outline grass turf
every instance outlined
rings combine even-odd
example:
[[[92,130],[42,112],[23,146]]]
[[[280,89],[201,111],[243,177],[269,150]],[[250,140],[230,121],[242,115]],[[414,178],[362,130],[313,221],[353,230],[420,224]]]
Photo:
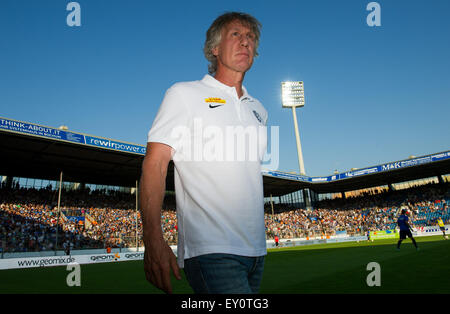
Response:
[[[360,242],[342,243],[285,248],[270,249],[266,258],[265,267],[260,293],[265,294],[350,294],[361,293],[365,294],[418,293],[450,293],[450,240],[443,240],[441,236],[416,238],[420,248],[417,252],[409,239],[403,241],[400,251],[396,250],[396,240],[380,240],[373,242]],[[0,270],[0,294],[15,293],[81,293],[85,294],[96,293],[163,293],[145,281],[142,261],[131,261],[81,265],[81,287],[69,287],[66,283],[66,278],[70,272],[64,267],[48,267],[6,270]],[[365,269],[370,262],[377,262],[380,266],[381,286],[368,287],[365,279],[373,271]],[[183,274],[182,281],[172,280],[174,294],[188,294],[193,293]]]

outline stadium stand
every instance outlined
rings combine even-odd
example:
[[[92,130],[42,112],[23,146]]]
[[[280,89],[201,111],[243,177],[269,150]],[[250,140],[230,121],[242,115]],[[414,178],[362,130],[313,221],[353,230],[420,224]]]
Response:
[[[65,197],[61,204],[61,212],[58,224],[58,212],[55,200],[55,191],[50,188],[36,189],[2,186],[0,190],[0,226],[2,230],[0,238],[3,252],[25,252],[54,250],[58,231],[58,249],[62,249],[65,243],[70,243],[72,249],[104,248],[109,247],[136,247],[136,227],[137,225],[138,246],[142,246],[140,239],[142,227],[139,215],[136,211],[133,196],[128,193],[114,191],[98,190],[90,191],[89,189],[64,191]],[[450,220],[450,212],[448,208],[450,201],[449,183],[440,183],[417,187],[404,190],[387,192],[344,199],[324,200],[317,203],[314,209],[307,210],[303,208],[289,209],[272,215],[268,209],[265,214],[267,239],[271,239],[276,235],[283,239],[323,237],[341,234],[353,235],[364,234],[368,231],[391,229],[395,227],[396,218],[400,209],[406,206],[411,211],[413,226],[420,227],[435,224],[435,219],[440,216],[447,224]],[[171,246],[177,243],[177,228],[176,211],[168,209],[168,204],[174,206],[173,198],[168,197],[161,218],[165,238]],[[75,217],[85,219],[69,219]]]
[[[0,142],[2,146],[0,201],[0,252],[24,252],[63,249],[67,244],[73,249],[80,249],[141,246],[142,228],[136,202],[136,194],[119,190],[98,188],[102,186],[112,186],[130,189],[137,188],[146,146],[129,143],[0,117]],[[438,216],[442,216],[445,222],[449,221],[448,205],[450,201],[448,185],[450,170],[450,151],[438,153],[395,161],[366,168],[337,173],[323,177],[311,177],[277,171],[263,171],[264,197],[279,200],[265,205],[267,238],[272,239],[276,235],[283,239],[332,236],[342,234],[363,234],[368,231],[392,228],[395,224],[395,218],[402,206],[407,206],[413,214],[412,220],[415,226],[432,225]],[[174,164],[170,163],[167,175],[166,194],[162,215],[162,227],[165,238],[170,244],[177,244],[177,226],[174,193]],[[58,190],[55,186],[37,187],[23,187],[14,178],[26,178],[59,182],[63,187],[61,201],[58,208]],[[395,184],[425,179],[433,177],[436,183],[410,189],[396,190]],[[368,193],[348,198],[345,193],[374,187],[383,187],[379,193]],[[328,194],[341,194],[341,198],[319,200],[318,196]],[[64,184],[70,182],[79,185],[67,188]],[[96,185],[92,190],[85,185]]]

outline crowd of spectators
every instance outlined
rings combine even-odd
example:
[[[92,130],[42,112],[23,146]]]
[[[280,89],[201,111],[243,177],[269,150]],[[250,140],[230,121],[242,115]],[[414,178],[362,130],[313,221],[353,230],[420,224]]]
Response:
[[[131,226],[131,220],[136,221],[135,212],[129,209],[135,207],[131,194],[114,191],[82,189],[74,190],[64,190],[60,203],[60,211],[58,211],[58,191],[53,190],[50,186],[41,189],[27,188],[22,188],[18,186],[9,187],[2,185],[0,189],[0,250],[4,252],[24,252],[48,250],[53,250],[58,242],[58,250],[69,244],[72,249],[103,248],[108,246],[115,247],[122,245],[126,247],[125,240],[130,241],[129,236],[137,229]],[[101,219],[87,227],[90,215],[96,219],[100,215]],[[76,220],[67,219],[72,216],[82,217],[85,223],[81,224]]]
[[[23,252],[49,250],[54,250],[57,236],[58,249],[70,244],[71,249],[142,246],[142,225],[139,213],[136,209],[135,194],[116,191],[80,189],[76,190],[65,190],[58,210],[58,193],[50,187],[42,189],[35,189],[1,186],[0,191],[0,249],[4,252]],[[413,224],[423,212],[444,214],[444,222],[448,224],[450,195],[448,183],[422,186],[406,190],[386,192],[374,195],[370,194],[344,199],[324,200],[314,204],[314,209],[288,208],[283,211],[279,204],[276,214],[267,209],[265,215],[266,233],[268,240],[277,236],[282,239],[324,236],[332,236],[341,233],[350,234],[365,234],[369,231],[390,229],[395,227],[396,218],[401,208],[408,207]],[[167,197],[161,216],[162,229],[166,240],[171,246],[177,243],[177,220],[173,196]],[[432,221],[422,221],[416,227],[434,223]]]
[[[355,234],[366,234],[371,231],[391,229],[396,227],[397,218],[402,208],[407,208],[413,225],[415,228],[435,224],[435,220],[418,220],[421,215],[432,213],[437,213],[444,218],[444,224],[449,222],[450,213],[449,209],[450,197],[449,183],[439,185],[435,184],[416,187],[405,190],[393,191],[376,194],[366,194],[361,196],[344,199],[324,200],[316,203],[313,210],[296,209],[272,215],[269,211],[265,211],[266,233],[269,238],[274,238],[276,234],[281,238],[300,238],[337,235],[340,231],[350,235]]]
[[[317,208],[312,210],[297,209],[274,215],[266,214],[266,232],[269,238],[273,238],[276,235],[281,238],[303,238],[323,236],[332,236],[337,235],[342,232],[348,235],[364,234],[370,231],[382,230],[387,228],[387,226],[395,222],[396,212],[391,209],[386,209],[374,208],[371,210],[334,210]]]
[[[20,204],[2,203],[0,206],[0,227],[1,231],[0,240],[0,249],[5,252],[27,252],[53,250],[57,239],[59,244],[57,248],[61,248],[66,241],[79,248],[83,248],[98,247],[101,243],[95,239],[87,236],[78,229],[73,229],[70,223],[63,223],[62,218],[57,225],[58,213],[57,209],[45,205],[29,203],[25,204]]]

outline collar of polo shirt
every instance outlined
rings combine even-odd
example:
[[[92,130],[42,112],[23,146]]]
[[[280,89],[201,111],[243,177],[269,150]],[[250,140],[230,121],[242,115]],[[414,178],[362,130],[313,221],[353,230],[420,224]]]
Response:
[[[206,74],[202,80],[205,84],[221,89],[234,95],[239,99],[235,87],[226,85],[219,81],[215,79],[215,78],[208,74]],[[242,100],[246,98],[252,99],[250,95],[248,93],[244,85],[243,87],[242,85],[243,95],[240,99]]]

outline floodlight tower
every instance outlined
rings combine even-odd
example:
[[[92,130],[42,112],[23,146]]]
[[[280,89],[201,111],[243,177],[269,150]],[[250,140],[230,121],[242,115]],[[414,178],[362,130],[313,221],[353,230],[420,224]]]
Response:
[[[292,110],[296,138],[298,158],[299,168],[301,175],[306,175],[305,171],[301,146],[298,126],[296,112],[296,107],[303,107],[305,102],[304,99],[304,87],[302,81],[286,81],[281,83],[282,93],[282,108],[291,108]]]

